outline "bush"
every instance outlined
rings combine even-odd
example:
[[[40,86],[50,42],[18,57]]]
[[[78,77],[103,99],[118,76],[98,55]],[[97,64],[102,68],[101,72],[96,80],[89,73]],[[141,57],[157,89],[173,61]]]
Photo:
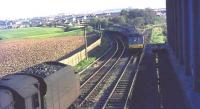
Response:
[[[93,32],[93,27],[91,26],[89,26],[86,28],[87,32]]]
[[[163,31],[164,30],[160,27],[156,27],[152,29],[151,39],[151,43],[156,44],[165,43],[166,41],[166,36],[164,36]]]
[[[68,26],[67,25],[64,29],[64,33],[65,32],[69,31],[70,27]]]

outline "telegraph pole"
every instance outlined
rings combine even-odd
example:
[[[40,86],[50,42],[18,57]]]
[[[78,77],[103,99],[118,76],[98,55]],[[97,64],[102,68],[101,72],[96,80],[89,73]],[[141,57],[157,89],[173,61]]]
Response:
[[[87,37],[86,26],[84,26],[84,36],[85,48],[85,55],[87,60],[88,60],[88,56],[87,47]]]
[[[101,28],[101,23],[99,29],[100,27],[99,31],[100,29],[100,36],[102,40],[102,34],[103,32]]]

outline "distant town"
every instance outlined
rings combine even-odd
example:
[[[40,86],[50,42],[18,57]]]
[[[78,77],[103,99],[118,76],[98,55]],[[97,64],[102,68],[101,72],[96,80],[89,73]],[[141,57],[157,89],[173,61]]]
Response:
[[[73,26],[77,26],[81,25],[90,20],[96,18],[110,18],[115,17],[120,15],[120,11],[116,12],[107,12],[106,11],[99,13],[87,14],[83,14],[71,15],[61,14],[54,16],[40,17],[28,18],[24,19],[10,20],[0,20],[0,29],[10,29],[19,28],[36,27],[46,27],[44,26],[53,27],[60,27]],[[154,9],[154,12],[155,10],[157,16],[165,16],[166,14],[166,9],[161,8],[163,9]]]

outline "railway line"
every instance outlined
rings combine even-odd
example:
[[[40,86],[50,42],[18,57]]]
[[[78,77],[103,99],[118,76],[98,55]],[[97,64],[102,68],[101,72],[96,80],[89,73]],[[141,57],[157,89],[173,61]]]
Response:
[[[138,70],[141,57],[142,57],[141,52],[137,51],[137,52],[133,54],[128,54],[131,56],[129,56],[127,64],[125,64],[124,68],[115,80],[108,89],[108,90],[104,95],[99,101],[95,107],[97,109],[127,109],[130,105],[130,99],[132,95],[133,94],[131,94],[134,87],[133,87],[135,82],[136,74],[136,73]]]
[[[126,105],[127,102],[126,102],[129,98],[129,94],[132,82],[134,75],[133,67],[135,66],[137,59],[137,57],[135,57],[131,56],[131,57],[124,70],[124,71],[119,78],[116,83],[113,89],[103,105],[102,109],[123,109]]]
[[[76,100],[74,104],[75,108],[89,108],[89,107],[98,109],[99,108],[107,109],[108,108],[117,108],[128,107],[129,99],[131,94],[134,76],[136,69],[136,65],[138,64],[140,56],[139,52],[133,56],[130,56],[133,54],[128,53],[123,41],[119,37],[115,39],[115,49],[111,49],[114,50],[106,54],[102,58],[102,60],[107,59],[106,61],[102,61],[100,66],[96,68],[95,68],[94,72],[83,72],[86,73],[90,73],[84,77],[84,75],[81,84],[81,93],[77,100]],[[94,67],[93,64],[92,67]]]
[[[87,104],[83,105],[83,107],[87,107],[90,106],[94,108],[99,108],[98,104],[102,101],[102,96],[104,99],[104,97],[106,98],[107,93],[111,92],[109,90],[109,89],[114,86],[113,85],[125,68],[126,65],[129,58],[127,56],[126,58],[122,58],[118,59],[118,60],[115,64],[115,65],[112,69],[111,68],[109,72],[104,79],[101,84],[96,87],[92,93],[88,96],[87,101],[84,102]],[[87,102],[92,102],[92,104],[89,104],[88,106]]]
[[[82,86],[94,75],[98,72],[99,72],[100,69],[109,62],[112,57],[114,57],[115,53],[117,49],[117,42],[115,41],[113,41],[111,45],[111,48],[106,51],[102,56],[89,66],[89,68],[87,68],[81,72],[79,73],[80,77],[81,86]]]
[[[88,97],[101,82],[103,82],[103,81],[109,73],[109,72],[115,65],[122,55],[125,49],[121,42],[118,40],[114,41],[116,42],[116,48],[114,52],[110,58],[105,62],[107,63],[105,63],[84,82],[82,82],[81,87],[81,93],[79,97],[75,102],[75,105],[79,107],[85,103],[85,102]]]

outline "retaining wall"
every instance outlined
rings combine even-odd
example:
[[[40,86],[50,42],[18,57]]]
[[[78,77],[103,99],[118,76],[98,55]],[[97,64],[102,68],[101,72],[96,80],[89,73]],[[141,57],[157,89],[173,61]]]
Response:
[[[61,63],[66,64],[73,66],[77,65],[79,62],[86,58],[85,51],[85,49],[82,50],[71,56],[66,59],[60,61]],[[99,46],[100,46],[101,42],[101,38],[100,38],[93,43],[87,47],[87,52],[89,52],[95,48]]]

